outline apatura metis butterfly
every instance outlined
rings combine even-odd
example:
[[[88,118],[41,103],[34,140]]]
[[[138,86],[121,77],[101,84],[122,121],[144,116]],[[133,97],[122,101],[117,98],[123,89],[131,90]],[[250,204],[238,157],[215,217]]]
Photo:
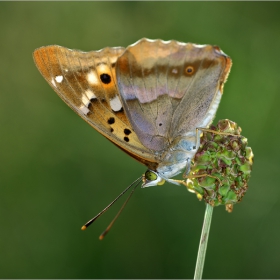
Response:
[[[231,59],[216,46],[208,45],[200,45],[175,41],[151,40],[144,38],[126,48],[121,47],[107,48],[97,51],[84,52],[76,50],[72,50],[56,45],[38,48],[34,53],[34,59],[37,67],[45,79],[66,104],[94,128],[122,150],[138,161],[147,166],[148,170],[143,177],[143,187],[159,185],[166,181],[177,183],[171,178],[183,171],[188,174],[191,162],[199,146],[200,139],[197,128],[207,128],[212,122],[219,105],[223,91],[223,87],[231,67]]]

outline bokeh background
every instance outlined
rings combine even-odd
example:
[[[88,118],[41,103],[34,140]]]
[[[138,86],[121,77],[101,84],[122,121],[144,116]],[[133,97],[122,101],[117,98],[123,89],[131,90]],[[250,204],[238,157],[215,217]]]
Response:
[[[110,233],[102,242],[97,238],[118,211],[124,198],[115,205],[101,218],[84,232],[79,228],[109,203],[129,184],[145,171],[144,167],[129,157],[96,132],[61,101],[41,76],[33,63],[32,54],[35,48],[46,45],[55,44],[86,51],[97,50],[107,46],[128,46],[143,37],[168,40],[173,39],[185,42],[216,44],[233,59],[233,66],[216,119],[228,118],[238,123],[243,129],[243,135],[247,137],[255,155],[255,161],[248,191],[242,203],[235,206],[233,213],[228,214],[223,207],[215,208],[214,212],[203,278],[279,278],[280,194],[279,172],[280,64],[280,2],[104,2],[0,2],[0,147],[1,151],[0,170],[0,278],[192,278],[193,276],[205,205],[183,187],[168,185],[143,189],[138,189]]]

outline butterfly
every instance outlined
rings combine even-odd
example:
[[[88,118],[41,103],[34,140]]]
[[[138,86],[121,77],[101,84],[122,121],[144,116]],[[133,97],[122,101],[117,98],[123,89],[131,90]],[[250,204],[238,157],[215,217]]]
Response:
[[[33,56],[36,65],[42,75],[62,100],[90,125],[123,151],[141,163],[147,166],[148,170],[143,177],[143,187],[153,186],[162,184],[166,181],[177,184],[172,178],[184,170],[187,176],[193,158],[199,147],[198,128],[207,128],[212,122],[218,108],[223,91],[223,86],[227,79],[232,64],[231,59],[216,46],[208,45],[200,45],[175,41],[152,40],[144,38],[125,48],[121,47],[105,48],[98,51],[83,52],[55,45],[38,48],[34,52]]]

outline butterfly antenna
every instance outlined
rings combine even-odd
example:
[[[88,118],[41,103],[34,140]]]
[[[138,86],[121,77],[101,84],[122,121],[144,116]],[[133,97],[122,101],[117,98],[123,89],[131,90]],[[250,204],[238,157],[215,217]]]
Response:
[[[136,184],[135,188],[134,188],[132,193],[133,193],[135,189],[139,184],[142,180],[142,176],[137,179],[130,185],[119,195],[107,206],[99,213],[85,224],[83,225],[81,229],[84,230],[96,220],[114,204],[122,195],[126,192],[135,184]],[[130,196],[131,198],[131,195]]]
[[[140,182],[137,182],[137,183],[126,200],[123,204],[116,216],[114,218],[108,226],[99,237],[100,240],[102,240],[109,231],[121,213],[127,204],[134,192],[139,185]]]

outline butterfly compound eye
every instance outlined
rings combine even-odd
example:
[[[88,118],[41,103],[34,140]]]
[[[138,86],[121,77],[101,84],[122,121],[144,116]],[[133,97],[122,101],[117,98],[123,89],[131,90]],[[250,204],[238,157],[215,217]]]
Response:
[[[157,173],[151,170],[147,170],[144,175],[143,179],[143,183],[142,187],[146,187],[159,185],[163,185],[165,182],[165,180],[159,176],[158,175]]]
[[[150,180],[148,181],[153,181],[157,180],[158,177],[157,174],[149,170],[145,172],[145,179]]]
[[[105,84],[109,84],[111,81],[111,76],[105,73],[101,74],[100,77],[101,81]]]

